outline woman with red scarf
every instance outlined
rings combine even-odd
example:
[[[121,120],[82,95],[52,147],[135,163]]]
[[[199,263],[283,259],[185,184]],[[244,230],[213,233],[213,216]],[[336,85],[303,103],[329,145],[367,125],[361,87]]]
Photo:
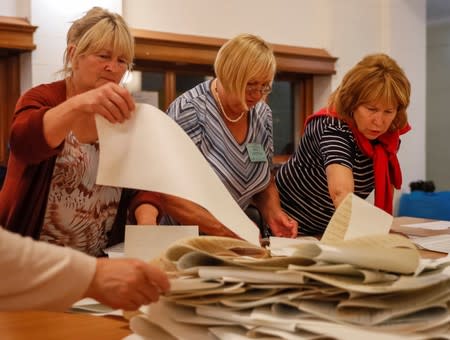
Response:
[[[384,54],[367,55],[347,73],[338,87],[330,96],[328,106],[308,118],[306,122],[304,134],[294,155],[278,171],[276,181],[283,209],[299,222],[299,234],[312,235],[323,233],[336,208],[348,193],[353,193],[364,199],[375,189],[375,205],[392,215],[393,187],[399,189],[402,181],[400,168],[397,155],[400,143],[400,135],[410,130],[406,112],[410,98],[410,84],[404,72],[393,59]]]

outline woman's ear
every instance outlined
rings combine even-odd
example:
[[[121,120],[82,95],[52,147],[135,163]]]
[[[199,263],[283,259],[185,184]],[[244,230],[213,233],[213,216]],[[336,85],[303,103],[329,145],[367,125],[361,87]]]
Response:
[[[67,53],[68,59],[72,65],[72,68],[75,64],[73,59],[74,58],[74,54],[76,49],[76,45],[74,44],[69,44],[67,47]]]

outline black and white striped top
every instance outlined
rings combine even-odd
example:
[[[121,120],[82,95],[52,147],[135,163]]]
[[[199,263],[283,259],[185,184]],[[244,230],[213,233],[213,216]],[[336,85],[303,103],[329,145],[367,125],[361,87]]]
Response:
[[[276,183],[279,191],[282,206],[285,211],[299,222],[299,233],[307,235],[314,235],[323,233],[335,209],[329,194],[325,168],[331,164],[340,164],[352,169],[354,178],[354,193],[360,197],[365,199],[374,188],[374,173],[372,160],[363,154],[357,145],[349,126],[338,118],[327,116],[320,116],[311,120],[306,127],[296,152],[279,170],[276,176]]]
[[[170,106],[167,111],[168,115],[176,121],[192,139],[238,204],[243,209],[247,208],[253,196],[263,190],[268,186],[270,179],[271,160],[273,153],[272,122],[272,113],[268,105],[261,101],[249,111],[249,127],[246,139],[241,145],[237,142],[220,116],[219,110],[210,88],[212,82],[209,80],[200,84],[178,97]],[[251,162],[246,147],[247,143],[260,143],[265,151],[268,162]]]

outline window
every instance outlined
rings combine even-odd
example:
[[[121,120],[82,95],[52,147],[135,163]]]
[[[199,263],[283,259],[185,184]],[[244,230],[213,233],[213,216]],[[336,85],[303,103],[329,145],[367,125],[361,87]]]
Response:
[[[294,122],[295,118],[294,111],[294,101],[293,90],[296,85],[292,82],[284,80],[275,80],[272,87],[272,93],[268,96],[268,101],[273,113],[273,128],[274,150],[274,155],[284,155],[293,153],[295,140],[295,126]]]

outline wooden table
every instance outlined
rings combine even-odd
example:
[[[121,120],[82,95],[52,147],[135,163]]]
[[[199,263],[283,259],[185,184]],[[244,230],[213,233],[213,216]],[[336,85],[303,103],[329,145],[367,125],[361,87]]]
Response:
[[[128,326],[128,321],[122,318],[113,316],[96,316],[74,313],[26,311],[27,312],[0,312],[0,339],[3,340],[101,340],[120,340],[132,333]]]

